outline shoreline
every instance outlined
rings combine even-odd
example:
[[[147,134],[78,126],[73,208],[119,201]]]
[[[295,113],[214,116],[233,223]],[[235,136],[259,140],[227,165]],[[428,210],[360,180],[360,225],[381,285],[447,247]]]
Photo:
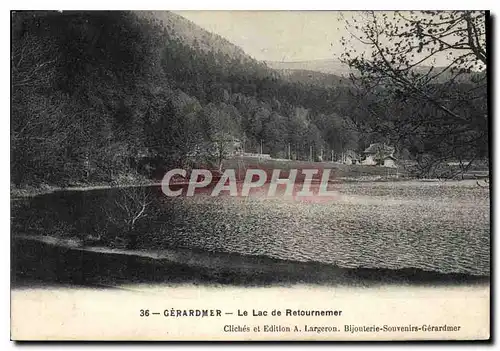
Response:
[[[11,186],[10,191],[10,199],[15,200],[31,198],[38,196],[50,194],[56,192],[87,191],[138,187],[161,186],[161,181],[151,180],[150,181],[136,182],[121,184],[100,184],[78,185],[63,187],[54,186],[34,187],[28,186],[21,188]],[[414,182],[428,184],[449,185],[454,184],[477,185],[477,182],[485,179],[462,179],[458,180],[454,179],[440,180],[442,179],[394,178],[389,179],[381,178],[374,179],[370,178],[354,178],[346,177],[328,181],[329,183],[337,185],[342,184],[348,184],[391,183],[396,183],[401,184]],[[186,185],[190,182],[177,182],[173,185]],[[484,185],[489,188],[489,182]]]
[[[12,269],[11,284],[17,287],[39,285],[116,286],[118,282],[122,284],[166,283],[170,284],[189,283],[210,285],[257,286],[306,284],[334,286],[372,286],[403,285],[414,286],[431,285],[435,286],[472,285],[490,284],[490,276],[430,271],[408,267],[398,269],[374,268],[350,268],[318,262],[309,261],[305,262],[285,260],[264,256],[241,255],[236,253],[214,252],[192,249],[174,248],[155,253],[151,252],[131,251],[106,248],[69,246],[57,242],[34,237],[14,237],[12,239]]]
[[[100,184],[78,185],[71,186],[65,187],[51,186],[39,187],[33,187],[29,186],[22,188],[11,187],[10,192],[11,200],[14,200],[26,198],[30,198],[42,195],[50,194],[56,192],[84,191],[101,190],[123,188],[137,187],[150,186],[160,186],[161,182],[151,180],[151,181],[140,182],[136,182],[121,184]]]

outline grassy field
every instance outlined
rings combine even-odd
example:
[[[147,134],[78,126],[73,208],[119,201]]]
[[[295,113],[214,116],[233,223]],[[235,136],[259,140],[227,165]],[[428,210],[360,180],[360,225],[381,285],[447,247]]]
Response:
[[[223,166],[227,169],[239,169],[252,168],[288,170],[293,169],[331,169],[331,179],[341,179],[347,177],[352,178],[375,177],[389,177],[393,178],[397,176],[405,178],[406,174],[402,168],[398,169],[363,165],[347,165],[338,163],[326,162],[292,161],[269,159],[261,159],[253,157],[236,157],[231,159],[225,160]]]
[[[288,170],[293,169],[331,169],[331,180],[344,181],[385,181],[406,180],[414,178],[414,174],[408,170],[413,168],[415,162],[409,161],[398,161],[398,168],[392,168],[369,165],[348,165],[339,163],[327,162],[317,162],[286,160],[281,160],[251,157],[235,157],[224,161],[224,168],[240,169],[249,168],[274,169]],[[466,172],[460,173],[460,168],[458,163],[449,163],[443,162],[440,167],[442,174],[455,175],[453,179],[483,179],[489,177],[489,170],[487,162],[478,162],[474,163]]]

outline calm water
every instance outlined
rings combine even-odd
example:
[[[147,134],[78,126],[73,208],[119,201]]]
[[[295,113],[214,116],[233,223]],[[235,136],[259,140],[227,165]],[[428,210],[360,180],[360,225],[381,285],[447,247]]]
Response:
[[[193,248],[214,252],[231,252],[246,255],[259,255],[298,261],[316,261],[346,267],[385,268],[398,269],[411,267],[446,273],[464,273],[478,275],[490,275],[490,227],[488,190],[475,186],[410,183],[372,183],[368,184],[347,184],[339,186],[340,197],[327,203],[305,203],[282,199],[241,198],[198,196],[194,198],[166,198],[155,188],[148,189],[152,201],[147,208],[147,216],[137,221],[134,230],[138,235],[138,249],[159,250],[167,248]],[[122,206],[116,205],[126,203],[127,195],[125,191],[113,189],[82,192],[61,192],[13,202],[13,233],[86,238],[97,237],[95,245],[120,246],[126,236],[120,222],[127,217]]]

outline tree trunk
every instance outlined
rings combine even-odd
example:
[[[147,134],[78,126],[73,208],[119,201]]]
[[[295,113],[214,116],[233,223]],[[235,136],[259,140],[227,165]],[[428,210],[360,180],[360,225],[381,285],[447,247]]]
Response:
[[[137,248],[138,240],[138,233],[133,229],[135,228],[130,228],[127,236],[128,240],[126,248],[130,250],[134,250]]]

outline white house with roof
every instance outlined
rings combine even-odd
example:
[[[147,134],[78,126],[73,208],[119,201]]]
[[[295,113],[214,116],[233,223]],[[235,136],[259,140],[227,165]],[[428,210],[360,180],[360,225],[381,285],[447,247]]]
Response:
[[[397,167],[396,160],[394,156],[395,148],[382,143],[375,143],[370,145],[368,148],[364,150],[364,160],[360,162],[365,165],[377,165],[385,167],[395,168]]]
[[[361,159],[360,155],[358,155],[355,151],[351,150],[347,150],[346,152],[342,154],[342,163],[348,165],[359,164]]]

